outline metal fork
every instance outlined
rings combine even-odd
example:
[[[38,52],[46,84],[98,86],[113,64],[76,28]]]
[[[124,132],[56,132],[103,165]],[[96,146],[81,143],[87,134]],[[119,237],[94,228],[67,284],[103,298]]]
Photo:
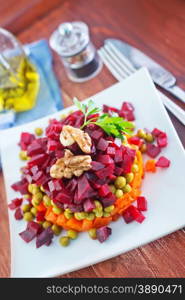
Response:
[[[102,60],[109,70],[118,81],[121,81],[129,76],[135,72],[136,72],[136,70],[132,65],[128,59],[110,42],[106,42],[106,44],[98,50],[98,52]],[[185,111],[182,109],[161,92],[159,91],[158,91],[163,103],[168,110],[184,125],[185,125]]]

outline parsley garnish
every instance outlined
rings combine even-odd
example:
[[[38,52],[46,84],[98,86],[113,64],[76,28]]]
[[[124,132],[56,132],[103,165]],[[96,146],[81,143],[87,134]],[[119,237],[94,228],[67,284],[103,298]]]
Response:
[[[84,114],[84,122],[80,129],[82,129],[89,124],[95,124],[103,129],[108,135],[112,135],[123,140],[123,133],[125,132],[129,134],[133,133],[132,132],[131,130],[132,128],[133,130],[134,126],[131,122],[125,121],[122,117],[116,116],[111,116],[107,114],[103,114],[98,117],[99,118],[95,117],[90,118],[91,115],[99,113],[102,109],[95,107],[95,106],[94,102],[90,99],[86,106],[86,104],[82,103],[76,98],[73,99],[74,103],[79,110]]]

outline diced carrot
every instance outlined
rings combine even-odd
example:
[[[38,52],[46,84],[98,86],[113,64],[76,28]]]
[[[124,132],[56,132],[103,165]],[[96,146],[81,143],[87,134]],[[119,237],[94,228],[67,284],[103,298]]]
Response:
[[[117,221],[119,219],[120,215],[118,214],[114,214],[112,217],[112,221]]]
[[[66,225],[68,220],[69,219],[66,219],[63,213],[61,214],[57,217],[56,224],[60,226],[66,230],[70,229],[70,227]]]
[[[82,231],[82,223],[83,225],[82,221],[80,221],[76,220],[74,217],[68,220],[66,225],[70,228],[74,230],[79,231],[79,232]]]
[[[50,222],[54,224],[55,224],[57,219],[57,215],[55,215],[52,211],[51,209],[48,213],[48,210],[45,215],[45,219]]]
[[[152,160],[147,160],[146,164],[145,165],[145,171],[155,173],[156,171],[156,169],[155,160],[151,159]]]
[[[100,228],[107,225],[112,221],[112,217],[99,217],[95,218],[95,219],[93,223],[93,228]]]
[[[47,209],[46,208],[43,202],[41,202],[37,207],[36,205],[37,210],[41,212],[46,212]]]
[[[82,227],[82,231],[87,231],[91,229],[92,227],[93,229],[93,221],[92,221],[85,219],[83,221]]]

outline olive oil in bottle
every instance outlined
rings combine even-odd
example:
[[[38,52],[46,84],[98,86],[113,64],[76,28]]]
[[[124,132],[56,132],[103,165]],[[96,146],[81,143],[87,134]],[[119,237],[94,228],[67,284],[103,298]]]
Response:
[[[29,60],[26,56],[24,51],[21,45],[15,37],[10,33],[4,29],[0,28],[0,45],[3,45],[3,47],[0,46],[0,111],[4,111],[11,110],[18,112],[29,110],[35,106],[38,92],[39,88],[39,75],[35,67]]]
[[[21,62],[17,71],[16,74],[10,71],[11,70],[6,70],[2,64],[0,64],[0,77],[1,81],[0,88],[0,110],[8,110],[12,109],[17,112],[25,111],[31,109],[35,106],[37,94],[39,89],[39,76],[35,68],[31,62],[25,57]],[[12,67],[16,57],[13,57],[9,63]]]

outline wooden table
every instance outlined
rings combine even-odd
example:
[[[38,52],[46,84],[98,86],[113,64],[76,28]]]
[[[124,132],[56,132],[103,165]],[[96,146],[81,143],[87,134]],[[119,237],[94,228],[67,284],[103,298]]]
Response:
[[[164,66],[174,73],[180,86],[185,89],[185,65],[184,61],[185,47],[185,2],[182,0],[165,0],[161,1],[153,0],[93,0],[89,1],[83,0],[74,1],[70,0],[34,0],[30,1],[24,0],[6,0],[1,3],[0,10],[0,25],[14,32],[23,43],[27,43],[42,38],[48,38],[52,32],[61,22],[77,20],[81,20],[87,23],[90,27],[93,41],[97,47],[101,46],[105,38],[113,37],[122,39],[134,45],[144,51]],[[62,276],[63,277],[180,277],[185,277],[185,235],[183,229],[179,231],[149,244],[114,258],[90,267]],[[88,82],[80,84],[70,82],[66,76],[64,69],[57,55],[54,55],[54,66],[61,85],[65,106],[70,106],[73,95],[83,99],[92,95],[112,85],[116,81],[105,67],[95,79]],[[10,266],[9,233],[6,200],[3,181],[3,175],[0,176],[0,277],[8,277],[10,273]],[[174,117],[170,115],[173,123],[184,145],[185,145],[185,139],[184,128]],[[178,100],[172,99],[182,107],[184,107]]]

